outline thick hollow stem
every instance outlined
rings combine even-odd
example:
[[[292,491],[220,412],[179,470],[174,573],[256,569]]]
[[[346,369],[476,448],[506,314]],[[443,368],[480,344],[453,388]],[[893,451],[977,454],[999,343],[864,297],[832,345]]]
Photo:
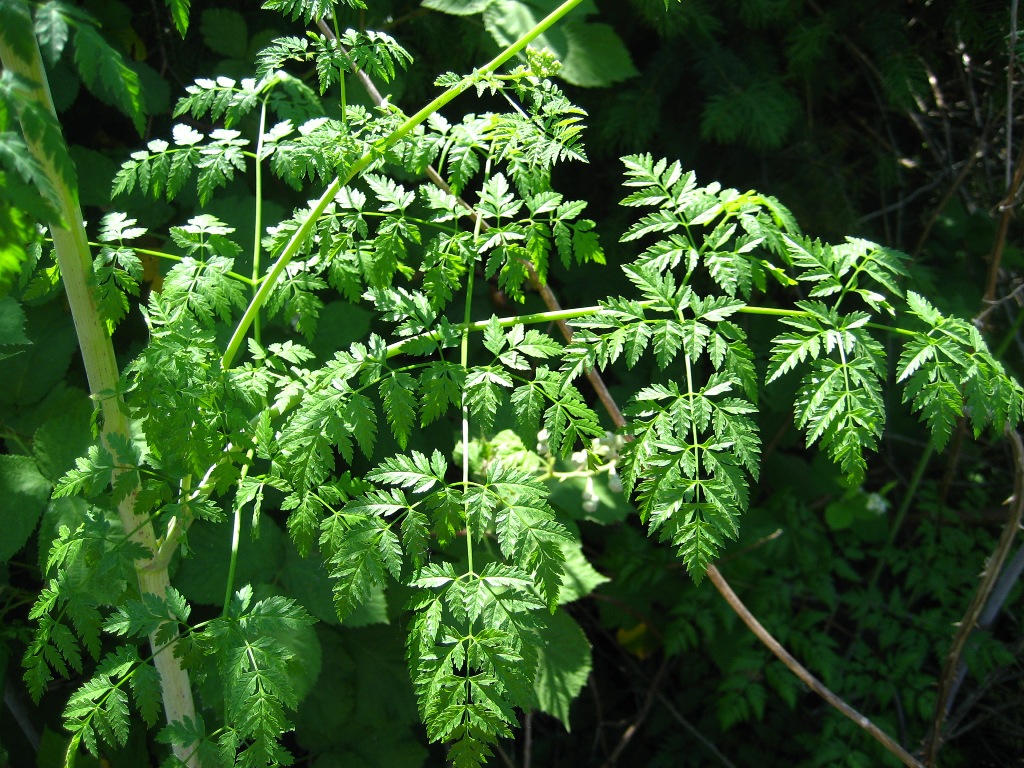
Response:
[[[50,225],[56,255],[77,335],[91,395],[97,402],[102,416],[103,438],[106,443],[112,435],[130,436],[123,400],[118,392],[119,375],[112,343],[89,286],[91,256],[76,189],[68,184],[53,162],[54,146],[44,146],[36,133],[28,132],[24,138],[31,153],[44,169],[59,202],[61,222]],[[19,30],[0,36],[0,61],[5,69],[22,77],[33,87],[25,96],[45,108],[56,124],[57,120],[41,58],[26,7],[23,15],[27,21],[24,34]],[[151,636],[155,665],[160,676],[165,713],[169,722],[196,717],[189,676],[172,653],[157,653],[161,648]],[[155,532],[148,519],[134,512],[136,493],[132,492],[119,505],[118,510],[124,528],[134,540],[151,552],[156,552]],[[137,571],[140,591],[163,597],[170,583],[166,568],[148,569],[144,561],[139,561]],[[189,758],[189,745],[175,744],[174,754],[191,768],[198,768],[198,761]],[[17,47],[9,44],[14,34],[24,38]],[[66,147],[61,146],[58,151],[66,153]]]

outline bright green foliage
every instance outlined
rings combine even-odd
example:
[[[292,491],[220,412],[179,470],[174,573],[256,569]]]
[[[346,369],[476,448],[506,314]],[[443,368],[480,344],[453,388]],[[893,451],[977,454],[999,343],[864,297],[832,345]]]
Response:
[[[968,414],[976,436],[989,424],[997,428],[1020,421],[1024,405],[1024,392],[1015,380],[1008,377],[1003,367],[991,354],[976,327],[960,319],[945,317],[925,298],[909,291],[907,297],[911,312],[928,326],[927,333],[917,333],[906,345],[899,361],[898,380],[907,382],[903,402],[910,402],[930,428],[934,442],[939,449],[946,444],[958,417]]]
[[[170,8],[172,16],[176,29],[183,37],[188,30],[191,0],[165,0],[165,4]]]
[[[95,20],[87,13],[62,0],[49,0],[35,10],[33,21],[35,34],[39,42],[40,50],[51,65],[60,61],[67,43],[72,39],[74,47],[73,61],[82,81],[90,90],[105,91],[117,107],[132,119],[139,134],[143,132],[144,107],[139,77],[120,54],[100,34]],[[15,7],[20,3],[12,2],[4,5]],[[10,31],[17,35],[16,27]]]
[[[66,678],[72,670],[80,673],[83,669],[83,649],[94,659],[99,658],[102,615],[98,606],[116,601],[133,575],[132,561],[149,554],[130,542],[102,515],[89,513],[74,531],[63,525],[53,544],[45,567],[50,580],[32,610],[31,617],[39,621],[38,630],[25,656],[25,680],[32,695],[38,699],[55,672]]]
[[[208,202],[216,188],[223,186],[233,178],[236,170],[245,170],[244,149],[248,142],[240,138],[237,131],[223,129],[213,130],[206,143],[199,145],[207,137],[184,125],[178,125],[174,132],[174,149],[164,140],[150,141],[147,151],[134,152],[131,161],[123,166],[115,180],[114,194],[128,193],[137,187],[148,194],[173,199],[193,174],[197,171],[197,191],[202,202]],[[254,106],[234,101],[233,81],[226,80],[201,94],[231,94],[230,103],[201,101],[195,109],[217,113],[225,112],[236,117]],[[247,90],[243,83],[242,97],[255,99],[255,91]]]
[[[277,39],[260,53],[257,71],[261,77],[281,68],[288,61],[315,61],[321,95],[353,68],[362,70],[375,79],[389,82],[395,78],[397,67],[406,68],[412,61],[412,57],[394,38],[384,33],[371,31],[363,32],[349,29],[338,39],[320,34],[311,33],[310,38],[285,37]]]
[[[155,725],[160,699],[159,679],[154,667],[141,661],[134,646],[120,646],[117,651],[107,655],[97,666],[95,674],[72,695],[64,712],[64,726],[73,734],[69,751],[76,750],[80,744],[93,754],[97,753],[100,738],[108,744],[124,745],[128,736],[130,719],[129,700],[126,688],[130,688],[135,702],[148,725]]]
[[[457,574],[450,563],[419,565],[412,584],[427,593],[412,600],[417,613],[408,639],[408,655],[424,721],[432,739],[454,740],[452,759],[456,765],[473,765],[488,752],[485,743],[508,733],[514,718],[510,705],[526,706],[530,700],[529,671],[537,665],[537,632],[544,622],[539,610],[545,606],[554,611],[561,582],[563,554],[559,543],[569,537],[544,500],[546,488],[525,472],[499,463],[491,464],[483,481],[456,488],[443,485],[444,462],[437,452],[430,460],[420,454],[390,459],[371,475],[369,479],[404,487],[421,498],[406,506],[406,514],[423,515],[416,507],[425,506],[433,520],[445,526],[448,537],[463,525],[482,534],[493,530],[502,556],[511,562],[493,561],[480,570]]]
[[[26,183],[35,186],[42,196],[41,205],[31,206],[27,210],[55,218],[58,205],[56,193],[35,156],[27,152],[26,140],[41,147],[46,158],[62,181],[71,186],[75,185],[75,172],[58,124],[51,114],[27,96],[33,85],[8,70],[0,73],[0,132],[0,157],[9,171]],[[15,132],[16,123],[21,132]]]
[[[133,226],[138,222],[120,213],[112,213],[104,217],[99,238],[104,244],[94,262],[94,290],[100,313],[104,318],[111,333],[125,316],[129,308],[128,296],[138,296],[143,269],[141,261],[132,249],[125,245],[125,241],[135,240],[146,233],[145,228]]]
[[[138,131],[142,135],[144,128],[142,91],[138,77],[118,53],[111,48],[94,27],[83,24],[77,27],[74,39],[75,51],[74,60],[81,78],[88,88],[96,88],[101,86],[112,93],[119,107],[132,118]]]
[[[196,649],[213,662],[224,693],[225,719],[230,725],[219,737],[221,745],[242,746],[237,758],[230,763],[244,768],[288,763],[291,755],[278,741],[279,734],[291,728],[285,709],[294,709],[298,702],[293,684],[287,670],[294,657],[282,640],[283,635],[312,623],[312,618],[292,600],[277,595],[253,603],[252,587],[244,587],[235,594],[225,615],[212,621],[191,639]]]
[[[812,361],[797,394],[796,412],[798,425],[807,430],[807,443],[820,442],[854,482],[861,480],[866,466],[862,448],[874,449],[884,423],[884,405],[881,393],[881,376],[885,369],[883,348],[862,329],[870,319],[866,313],[858,312],[844,316],[818,302],[797,302],[806,313],[806,317],[786,318],[782,322],[798,330],[774,339],[775,348],[768,374],[770,382],[808,358]]]
[[[630,223],[620,241],[639,255],[622,266],[621,288],[592,308],[500,318],[480,309],[479,280],[521,305],[557,262],[565,271],[606,261],[585,201],[568,199],[551,185],[556,163],[585,161],[582,111],[547,77],[558,68],[551,56],[534,51],[507,72],[441,76],[439,84],[507,101],[509,110],[409,124],[398,110],[345,105],[345,73],[357,68],[381,80],[394,79],[411,56],[388,34],[350,31],[341,36],[278,37],[259,56],[258,78],[197,79],[174,110],[214,128],[179,124],[121,166],[113,191],[173,200],[193,181],[201,207],[241,187],[238,176],[254,171],[258,228],[250,264],[269,254],[273,265],[249,277],[235,272],[244,255],[233,223],[206,211],[166,228],[171,267],[142,310],[150,338],[121,376],[134,436],[93,445],[55,485],[54,498],[84,496],[80,519],[58,529],[46,566],[48,583],[31,613],[38,627],[25,661],[29,689],[38,697],[55,674],[85,673],[87,656],[99,662],[64,712],[74,742],[92,751],[126,742],[133,704],[151,725],[158,706],[153,666],[133,644],[150,637],[158,652],[175,638],[182,662],[222,698],[195,719],[166,725],[158,739],[191,743],[209,766],[281,766],[293,760],[282,742],[303,696],[289,639],[314,621],[304,607],[278,594],[255,598],[279,584],[227,584],[221,613],[191,625],[191,607],[180,592],[138,596],[134,561],[167,553],[142,552],[104,511],[135,494],[135,512],[153,517],[164,548],[199,518],[220,534],[232,518],[230,583],[234,578],[243,513],[285,521],[293,549],[328,571],[331,592],[310,599],[345,628],[388,619],[387,588],[408,597],[402,621],[410,677],[428,739],[451,744],[449,758],[459,768],[480,765],[517,725],[517,711],[538,707],[564,721],[591,668],[588,641],[561,605],[606,580],[585,559],[572,513],[552,502],[556,481],[584,482],[580,520],[597,512],[596,478],[634,505],[649,535],[670,543],[697,584],[740,527],[761,469],[762,389],[795,372],[794,421],[856,487],[884,429],[888,368],[881,333],[906,336],[897,378],[941,447],[959,416],[969,413],[975,431],[1019,422],[1024,396],[969,324],[945,316],[912,291],[905,301],[926,332],[886,326],[905,315],[900,254],[857,238],[833,246],[803,236],[790,212],[772,197],[699,183],[680,163],[638,154],[623,158]],[[112,332],[140,292],[141,262],[131,243],[148,232],[125,213],[105,216],[93,272],[97,301]],[[581,22],[547,36],[576,82],[618,80],[633,73],[609,27]],[[628,397],[625,428],[611,435],[577,383],[586,372],[619,365],[651,373]],[[495,39],[516,37],[556,3],[545,0],[431,1],[425,7],[461,15],[480,13]],[[764,687],[742,688],[754,668],[741,658],[728,667],[717,714],[724,728],[765,713]],[[327,185],[320,203],[273,222],[262,221],[265,168],[296,191]],[[319,346],[332,292],[374,319],[371,332]],[[336,21],[333,1],[272,0],[264,6],[305,21]],[[59,56],[73,18],[52,2],[38,18],[52,56]],[[62,163],[53,125],[23,109],[24,139],[40,139]],[[0,118],[16,111],[21,83],[4,75]],[[238,365],[223,340],[251,329],[246,360]],[[721,135],[723,118],[744,105],[713,103],[704,119]],[[564,346],[541,328],[570,319],[575,337]],[[93,78],[114,78],[121,71],[98,51]],[[584,59],[598,41],[608,45],[608,66]],[[188,2],[170,2],[177,29],[186,29]],[[13,159],[24,140],[3,132],[0,145]],[[339,87],[341,120],[319,100]],[[89,51],[96,30],[82,26],[75,50]],[[320,91],[281,70],[297,62]],[[102,655],[101,631],[128,642]],[[39,169],[24,163],[13,168],[28,183]],[[445,183],[419,181],[431,164]]]

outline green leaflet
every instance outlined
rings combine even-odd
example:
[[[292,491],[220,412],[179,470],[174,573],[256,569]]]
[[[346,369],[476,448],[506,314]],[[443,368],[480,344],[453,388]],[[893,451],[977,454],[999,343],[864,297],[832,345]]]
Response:
[[[928,331],[914,334],[904,348],[899,360],[898,381],[906,382],[903,401],[910,403],[929,427],[936,447],[942,448],[950,437],[956,419],[968,412],[976,437],[990,424],[996,432],[1007,424],[1011,425],[1020,420],[1024,403],[1024,392],[1016,381],[1008,376],[1000,362],[992,356],[976,327],[958,318],[946,317],[921,295],[908,291],[907,298],[911,312],[926,325]]]
[[[165,0],[165,4],[169,7],[175,27],[180,35],[184,37],[188,29],[191,0]]]
[[[0,301],[0,347],[16,347],[26,345],[31,343],[24,333],[25,315],[19,303],[12,297],[2,297]],[[6,357],[18,352],[14,349],[0,349],[0,355]]]

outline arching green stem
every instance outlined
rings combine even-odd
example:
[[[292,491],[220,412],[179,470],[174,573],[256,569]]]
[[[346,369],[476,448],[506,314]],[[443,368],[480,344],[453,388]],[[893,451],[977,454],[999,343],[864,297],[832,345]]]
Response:
[[[386,138],[378,142],[331,183],[323,193],[311,206],[301,224],[286,244],[280,255],[264,279],[239,322],[222,356],[222,366],[226,369],[231,367],[249,329],[287,266],[311,236],[317,221],[341,189],[360,174],[388,149],[403,139],[428,118],[470,87],[480,76],[494,72],[582,2],[584,0],[566,0],[530,30],[474,74],[465,77],[406,120]]]

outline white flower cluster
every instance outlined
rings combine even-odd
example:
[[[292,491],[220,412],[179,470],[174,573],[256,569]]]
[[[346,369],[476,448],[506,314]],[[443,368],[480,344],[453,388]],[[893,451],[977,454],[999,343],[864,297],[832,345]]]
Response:
[[[599,498],[595,490],[594,476],[599,473],[608,472],[608,488],[613,493],[621,493],[623,489],[622,482],[617,470],[618,457],[625,444],[625,437],[607,431],[603,437],[593,439],[589,450],[578,450],[570,456],[571,473],[577,475],[586,474],[586,482],[582,498],[582,508],[588,513],[594,513],[599,505]],[[550,455],[549,435],[547,429],[541,429],[537,436],[536,452],[542,456]],[[601,463],[595,471],[589,471],[589,455],[597,457]]]

